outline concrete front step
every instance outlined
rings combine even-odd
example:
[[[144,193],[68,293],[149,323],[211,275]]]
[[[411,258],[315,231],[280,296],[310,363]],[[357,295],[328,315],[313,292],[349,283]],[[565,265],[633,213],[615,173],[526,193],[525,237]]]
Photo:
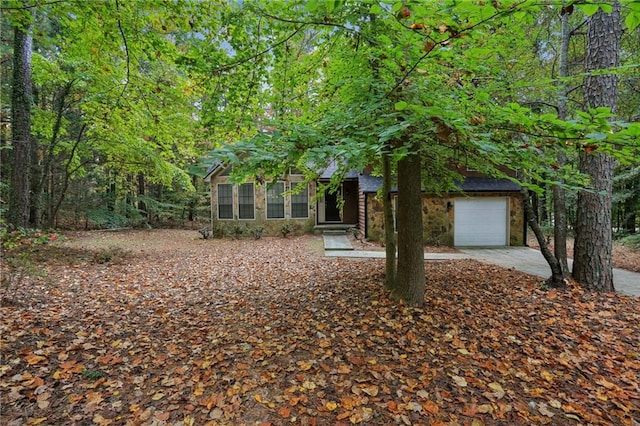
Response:
[[[355,250],[351,244],[347,238],[345,234],[341,235],[329,235],[331,234],[323,234],[324,245],[325,251],[346,251]]]
[[[346,235],[347,233],[347,231],[342,229],[326,229],[328,230],[323,230],[322,233],[324,235]]]

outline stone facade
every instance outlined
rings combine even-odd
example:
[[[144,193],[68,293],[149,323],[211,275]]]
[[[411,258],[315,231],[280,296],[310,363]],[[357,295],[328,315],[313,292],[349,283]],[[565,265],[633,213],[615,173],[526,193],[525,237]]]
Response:
[[[438,196],[426,194],[423,197],[423,236],[425,245],[440,246],[454,246],[454,213],[453,208],[455,199],[466,196],[481,197],[509,197],[509,245],[514,246],[521,246],[525,245],[524,236],[524,213],[522,197],[519,193],[476,193],[472,194],[452,194],[445,196]],[[368,193],[365,200],[367,215],[367,233],[366,238],[372,241],[384,241],[384,220],[382,200],[378,199],[375,193]]]
[[[287,195],[284,198],[284,218],[276,219],[267,219],[267,184],[254,184],[254,219],[239,219],[236,207],[238,203],[238,185],[233,184],[233,195],[234,215],[233,219],[218,219],[218,185],[232,183],[229,177],[219,175],[212,177],[210,184],[211,222],[214,229],[227,235],[232,235],[241,229],[246,233],[250,234],[262,227],[262,235],[269,236],[281,236],[284,227],[290,230],[290,235],[299,235],[313,232],[315,224],[315,205],[312,201],[315,196],[315,185],[310,182],[308,195],[309,209],[308,218],[291,218],[291,196]],[[288,191],[290,182],[304,182],[304,176],[292,176],[283,181]]]

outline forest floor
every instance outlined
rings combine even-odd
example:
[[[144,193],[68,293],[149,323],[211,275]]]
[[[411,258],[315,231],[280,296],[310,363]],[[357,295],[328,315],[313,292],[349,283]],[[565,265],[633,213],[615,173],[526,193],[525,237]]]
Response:
[[[410,308],[391,301],[383,287],[384,260],[325,258],[320,236],[231,240],[202,240],[196,231],[156,230],[144,231],[74,233],[61,245],[41,248],[34,261],[39,272],[10,294],[14,303],[0,307],[0,423],[8,425],[124,425],[389,425],[487,425],[576,424],[636,425],[640,414],[640,298],[614,294],[590,294],[571,284],[566,290],[542,290],[540,278],[468,260],[426,262],[428,280],[424,308]]]

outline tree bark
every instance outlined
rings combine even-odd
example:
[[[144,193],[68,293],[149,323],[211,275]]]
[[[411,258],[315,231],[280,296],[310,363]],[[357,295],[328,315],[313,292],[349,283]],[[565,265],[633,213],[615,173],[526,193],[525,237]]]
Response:
[[[31,63],[33,40],[29,33],[31,24],[22,27],[14,27],[14,48],[12,85],[13,89],[12,96],[12,116],[11,120],[12,132],[12,144],[13,152],[12,159],[11,192],[8,213],[8,222],[17,227],[28,227],[30,210],[30,178],[31,148],[31,108],[32,96]]]
[[[567,244],[567,225],[566,196],[564,188],[560,185],[553,185],[553,192],[554,228],[554,254],[562,269],[562,273],[565,277],[570,274],[568,265]],[[568,90],[566,82],[562,79],[568,76],[568,56],[570,37],[569,21],[569,12],[561,12],[561,44],[559,60],[559,79],[560,77],[558,96],[558,118],[565,121],[567,117]],[[558,165],[561,169],[567,164],[567,158],[565,152],[560,150],[557,155],[557,161]],[[564,11],[565,2],[563,2],[562,10]]]
[[[143,217],[144,221],[148,223],[148,213],[146,203],[139,198],[143,198],[146,194],[146,182],[144,173],[138,173],[137,177],[138,195],[138,203],[137,207],[140,212],[141,216]]]
[[[574,255],[573,277],[585,288],[597,291],[614,291],[613,276],[611,260],[612,250],[612,185],[615,163],[614,159],[605,154],[581,152],[580,157],[580,171],[590,176],[592,190],[580,192],[578,196],[576,231]],[[620,15],[620,4],[615,0],[611,14],[604,13],[601,9],[589,19],[587,31],[587,47],[586,66],[587,76],[584,81],[586,108],[606,106],[615,112],[618,92],[617,86],[618,80],[615,74],[590,73],[594,71],[617,66],[619,62],[619,48],[621,32]]]
[[[384,224],[385,236],[385,246],[386,256],[385,273],[385,287],[389,290],[394,290],[396,281],[396,246],[394,222],[391,196],[392,178],[392,170],[390,153],[383,153],[383,184],[382,188],[383,196]]]
[[[556,256],[550,250],[543,232],[539,224],[532,205],[528,190],[524,189],[522,192],[524,196],[525,206],[526,211],[527,223],[534,233],[540,247],[540,250],[550,267],[552,275],[547,279],[546,284],[551,287],[557,288],[565,285],[564,275],[561,264]]]
[[[398,241],[398,260],[395,286],[392,292],[392,297],[403,300],[410,306],[421,306],[424,302],[425,277],[422,210],[421,173],[421,156],[415,147],[413,152],[398,162],[398,204],[397,219]]]

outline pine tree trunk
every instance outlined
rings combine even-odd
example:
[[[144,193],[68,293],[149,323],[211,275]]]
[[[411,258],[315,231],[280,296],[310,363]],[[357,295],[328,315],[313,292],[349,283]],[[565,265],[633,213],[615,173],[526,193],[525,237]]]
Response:
[[[30,25],[23,28],[16,27],[14,31],[14,41],[12,109],[12,117],[11,121],[13,153],[12,158],[11,195],[8,213],[8,222],[17,227],[28,227],[30,211],[30,184],[31,142],[31,109],[32,93],[31,70],[31,60],[33,40],[29,34]]]
[[[384,223],[386,259],[385,276],[385,287],[389,290],[393,290],[395,286],[396,274],[396,247],[394,222],[391,195],[392,177],[391,157],[388,152],[383,155],[383,185],[382,189],[383,195]]]
[[[614,159],[605,154],[581,152],[580,157],[580,171],[590,176],[591,180],[590,191],[581,191],[578,196],[576,231],[574,254],[573,276],[584,288],[605,292],[614,290],[612,266],[611,262],[612,248],[612,185],[615,163]],[[606,106],[614,111],[617,103],[617,76],[612,74],[602,74],[588,75],[594,71],[617,66],[619,62],[619,47],[621,31],[620,18],[620,5],[616,0],[611,14],[604,13],[601,9],[589,19],[587,33],[587,49],[586,66],[587,76],[584,82],[585,99],[587,108]]]
[[[403,300],[410,306],[421,306],[424,302],[425,277],[423,233],[421,178],[421,158],[418,152],[411,154],[398,162],[398,204],[397,219],[398,241],[398,260],[395,286],[392,292],[394,298]]]

